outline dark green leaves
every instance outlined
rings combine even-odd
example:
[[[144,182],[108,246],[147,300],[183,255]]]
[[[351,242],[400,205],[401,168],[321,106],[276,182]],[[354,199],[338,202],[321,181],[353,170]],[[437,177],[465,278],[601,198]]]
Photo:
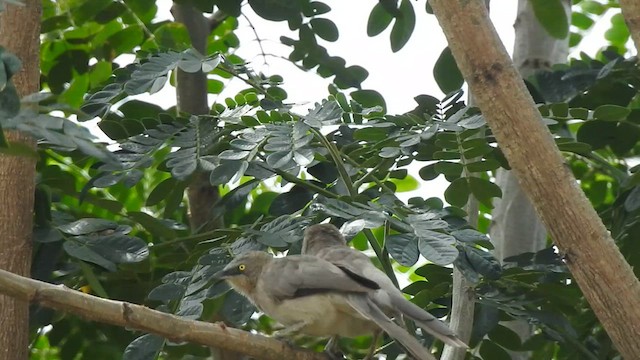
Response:
[[[313,31],[321,38],[325,40],[333,42],[337,40],[339,36],[338,28],[336,26],[333,21],[325,18],[314,18],[310,20],[310,24]]]
[[[164,338],[151,334],[147,334],[137,338],[128,345],[125,350],[123,356],[123,360],[142,360],[155,359],[160,352],[165,342]]]
[[[296,1],[280,0],[250,0],[249,4],[254,11],[260,16],[265,19],[273,21],[283,21],[296,18],[300,16],[301,7],[300,6],[300,2]]]
[[[399,9],[399,13],[396,17],[390,36],[391,46],[392,51],[395,52],[399,51],[408,41],[414,29],[416,19],[414,10],[410,0],[402,0]]]
[[[446,47],[437,60],[433,70],[434,79],[443,93],[447,94],[462,87],[464,80],[449,47]]]
[[[385,245],[390,255],[401,265],[409,267],[414,265],[417,261],[419,257],[418,244],[418,239],[414,236],[410,234],[400,234],[396,235],[392,235],[388,237]]]
[[[529,0],[537,19],[550,35],[558,39],[563,39],[568,36],[569,24],[563,4],[562,0]]]
[[[108,235],[98,237],[82,236],[78,236],[68,239],[63,245],[65,250],[68,254],[81,260],[97,264],[111,271],[116,271],[116,263],[130,263],[139,262],[145,259],[148,255],[148,251],[147,244],[138,238],[122,235]]]
[[[369,16],[367,27],[367,35],[370,37],[376,36],[385,30],[390,24],[393,19],[393,15],[387,11],[380,1],[373,8]]]
[[[453,181],[445,191],[445,199],[452,205],[459,207],[463,207],[466,203],[470,194],[472,194],[484,205],[492,209],[492,198],[497,197],[501,197],[502,193],[499,187],[493,183],[485,179],[474,177],[468,178],[459,178]]]

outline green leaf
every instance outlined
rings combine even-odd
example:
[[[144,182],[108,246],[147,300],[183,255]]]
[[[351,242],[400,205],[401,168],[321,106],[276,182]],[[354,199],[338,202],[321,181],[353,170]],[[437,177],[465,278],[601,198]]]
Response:
[[[256,14],[265,19],[273,21],[286,21],[292,19],[299,18],[301,10],[300,3],[299,1],[282,0],[249,0],[249,4]]]
[[[380,93],[374,90],[369,90],[366,89],[362,90],[358,90],[351,92],[350,96],[361,105],[366,108],[372,108],[378,106],[382,107],[384,113],[386,113],[386,103],[384,99]]]
[[[492,171],[497,169],[500,168],[500,163],[497,161],[493,159],[485,159],[487,160],[474,162],[466,164],[466,167],[469,172],[481,172]]]
[[[155,359],[159,354],[165,342],[164,338],[151,334],[146,334],[139,337],[132,341],[125,349],[122,359],[125,360],[144,360]]]
[[[222,307],[220,311],[224,318],[228,321],[237,326],[240,326],[246,323],[251,317],[256,310],[249,300],[236,292],[229,292],[225,297]]]
[[[464,167],[461,163],[455,162],[443,161],[435,163],[434,168],[435,172],[446,175],[460,176],[464,168]]]
[[[159,219],[156,218],[148,214],[143,212],[129,211],[127,214],[129,217],[141,225],[155,237],[157,238],[172,239],[176,237],[175,231],[169,227]]]
[[[449,204],[462,208],[466,205],[471,190],[466,178],[458,178],[451,183],[444,193],[445,199]]]
[[[640,186],[637,186],[633,188],[633,189],[627,196],[624,203],[625,210],[628,212],[632,212],[640,208]]]
[[[479,353],[483,359],[500,360],[511,360],[511,356],[509,354],[506,350],[495,343],[491,341],[487,340],[483,340],[480,347]],[[536,1],[532,0],[530,1]]]
[[[458,251],[452,244],[456,242],[452,236],[432,231],[429,231],[430,235],[423,231],[420,235],[418,245],[420,253],[428,260],[438,265],[444,266],[453,263],[458,256]]]
[[[399,51],[409,40],[415,27],[415,23],[416,19],[414,10],[410,0],[402,0],[399,9],[399,15],[395,17],[395,22],[392,29],[390,37],[391,47],[393,52]]]
[[[160,301],[164,301],[162,302],[177,300],[181,299],[184,294],[186,290],[186,286],[174,283],[165,283],[158,286],[151,290],[147,297],[149,300]]]
[[[469,188],[472,194],[484,205],[493,209],[492,198],[502,196],[502,192],[499,186],[485,179],[474,177],[468,178]]]
[[[432,180],[436,178],[440,175],[439,173],[435,171],[435,165],[438,163],[434,163],[423,167],[419,170],[419,175],[422,179],[427,181]]]
[[[414,265],[417,261],[419,257],[418,244],[418,239],[414,236],[410,234],[396,234],[387,237],[385,245],[391,256],[401,265],[409,267]]]
[[[464,246],[458,247],[463,255],[474,270],[476,272],[492,280],[496,280],[499,279],[502,273],[502,269],[499,262],[490,252],[479,249],[464,243]]]
[[[177,51],[181,51],[189,49],[191,46],[191,39],[185,25],[177,22],[168,22],[157,28],[153,33],[158,44],[163,48],[171,49]]]
[[[443,93],[447,94],[461,88],[464,82],[463,77],[451,52],[450,47],[445,47],[436,62],[433,71],[434,79]]]
[[[210,181],[212,185],[223,185],[229,183],[234,183],[242,177],[250,164],[246,161],[224,161],[212,171],[210,175]]]
[[[274,199],[269,208],[269,213],[274,216],[278,216],[290,214],[293,214],[305,207],[313,198],[313,193],[307,189],[301,186],[294,186],[289,192],[280,194]]]
[[[583,13],[577,12],[573,12],[572,15],[572,24],[582,30],[587,30],[593,26],[594,22],[594,20],[590,18],[590,17]]]
[[[390,24],[394,17],[384,7],[379,1],[373,8],[369,16],[367,26],[367,34],[369,37],[373,37],[379,34],[385,30]]]
[[[177,181],[171,177],[164,180],[157,185],[149,194],[146,200],[145,206],[152,206],[156,205],[165,199],[177,185]]]
[[[64,242],[63,247],[68,254],[79,259],[97,264],[111,271],[115,271],[116,267],[114,263],[132,263],[139,262],[147,258],[149,251],[146,243],[137,238],[119,234],[95,237],[93,236],[76,236]]]
[[[112,221],[102,219],[94,218],[84,218],[71,223],[59,226],[58,225],[58,230],[71,235],[83,235],[96,232],[100,232],[106,230],[114,230],[118,228],[118,224]]]
[[[489,241],[488,237],[484,234],[476,230],[472,229],[463,229],[461,230],[456,230],[451,232],[451,235],[455,237],[458,240],[464,242],[480,242]]]
[[[339,36],[339,32],[337,27],[334,22],[328,19],[324,18],[313,18],[309,22],[313,31],[321,38],[327,41],[333,42],[337,40]]]
[[[558,39],[563,39],[567,37],[569,32],[569,23],[561,0],[529,0],[531,4],[536,17],[543,27],[552,36]]]
[[[593,115],[594,119],[598,120],[617,121],[621,121],[626,119],[631,112],[630,108],[614,105],[603,105],[595,108]]]
[[[493,330],[488,333],[489,339],[507,349],[516,351],[520,350],[521,345],[521,341],[520,337],[517,333],[505,326],[498,324]]]

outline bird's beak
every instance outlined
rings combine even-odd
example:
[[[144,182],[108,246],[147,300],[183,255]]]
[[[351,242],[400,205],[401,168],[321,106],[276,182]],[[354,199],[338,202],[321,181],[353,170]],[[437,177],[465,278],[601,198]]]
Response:
[[[213,278],[216,279],[223,280],[234,276],[239,274],[236,267],[232,267],[230,268],[224,268],[213,275]]]

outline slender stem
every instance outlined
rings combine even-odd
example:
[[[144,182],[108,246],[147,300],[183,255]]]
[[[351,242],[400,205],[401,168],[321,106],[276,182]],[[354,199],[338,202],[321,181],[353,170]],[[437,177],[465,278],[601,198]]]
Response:
[[[307,188],[311,189],[324,196],[330,198],[338,198],[338,195],[320,187],[314,184],[303,180],[284,171],[276,169],[272,169],[280,176],[284,179],[292,183],[303,186]]]
[[[375,237],[374,233],[369,229],[364,229],[363,232],[365,236],[370,244],[376,255],[380,261],[384,271],[394,284],[395,286],[399,288],[399,284],[396,276],[390,261],[388,255],[385,250],[383,250]]]
[[[329,152],[329,153],[335,164],[341,179],[342,179],[351,197],[355,197],[358,193],[352,182],[350,177],[344,165],[343,160],[339,151],[330,141],[318,130],[312,127],[311,130]]]

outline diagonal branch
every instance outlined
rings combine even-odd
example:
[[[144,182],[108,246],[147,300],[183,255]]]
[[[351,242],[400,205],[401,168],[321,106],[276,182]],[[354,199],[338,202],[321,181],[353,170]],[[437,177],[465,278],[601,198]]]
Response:
[[[43,306],[75,314],[87,319],[151,333],[161,336],[176,342],[186,341],[212,347],[226,349],[260,359],[271,360],[328,360],[325,354],[291,347],[285,343],[275,339],[228,327],[222,325],[190,320],[151,309],[144,306],[123,302],[104,299],[73,290],[61,285],[54,285],[20,276],[0,269],[0,293],[25,301],[38,303]]]
[[[522,187],[542,219],[559,249],[565,256],[567,265],[592,308],[623,357],[629,359],[640,359],[640,308],[637,303],[640,298],[640,283],[586,197],[564,160],[531,97],[489,19],[483,0],[430,0],[430,4],[446,36],[453,54],[478,106],[482,111]]]

